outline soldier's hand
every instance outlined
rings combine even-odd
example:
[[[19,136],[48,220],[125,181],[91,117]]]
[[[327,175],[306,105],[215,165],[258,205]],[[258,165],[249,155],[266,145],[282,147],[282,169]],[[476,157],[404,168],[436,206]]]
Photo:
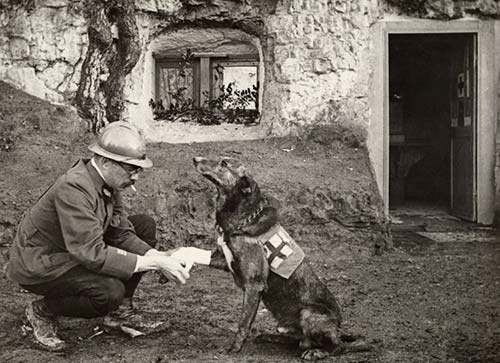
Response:
[[[189,278],[189,270],[186,262],[166,255],[155,255],[151,256],[155,259],[159,272],[160,271],[170,279],[172,279],[178,283],[185,284],[187,279]]]

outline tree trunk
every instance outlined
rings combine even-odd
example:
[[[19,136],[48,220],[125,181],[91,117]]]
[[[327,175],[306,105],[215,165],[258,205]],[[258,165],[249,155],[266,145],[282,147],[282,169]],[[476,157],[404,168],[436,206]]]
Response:
[[[82,66],[81,77],[75,100],[81,115],[92,123],[92,130],[97,131],[108,123],[119,120],[122,115],[124,107],[123,93],[125,78],[131,71],[139,59],[141,50],[136,22],[134,13],[135,9],[134,0],[86,0],[85,16],[87,20],[89,44],[85,60]]]

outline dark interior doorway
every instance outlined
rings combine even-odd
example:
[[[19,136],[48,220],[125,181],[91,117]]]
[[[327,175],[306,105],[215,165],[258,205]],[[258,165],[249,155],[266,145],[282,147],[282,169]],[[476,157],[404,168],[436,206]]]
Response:
[[[469,39],[472,35],[464,34],[389,34],[389,118],[390,122],[389,175],[389,209],[398,209],[426,205],[429,209],[446,211],[450,208],[452,195],[452,131],[451,123],[453,107],[450,107],[453,92],[456,92],[456,76],[452,71],[452,64],[465,39]]]

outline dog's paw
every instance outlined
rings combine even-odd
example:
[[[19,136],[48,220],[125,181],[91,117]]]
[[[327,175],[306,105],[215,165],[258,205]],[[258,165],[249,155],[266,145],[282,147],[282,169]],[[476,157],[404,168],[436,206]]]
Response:
[[[330,355],[327,351],[320,349],[309,349],[305,351],[304,351],[301,357],[305,360],[308,361],[314,361],[323,359]]]

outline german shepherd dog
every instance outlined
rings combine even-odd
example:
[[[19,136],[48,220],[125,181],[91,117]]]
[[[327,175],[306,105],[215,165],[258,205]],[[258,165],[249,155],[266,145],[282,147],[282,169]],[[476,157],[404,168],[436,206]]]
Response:
[[[306,360],[314,360],[349,352],[370,350],[369,346],[357,337],[341,333],[340,329],[341,319],[340,309],[334,296],[315,274],[300,248],[279,224],[279,203],[274,199],[261,193],[259,187],[240,162],[232,158],[223,158],[219,160],[212,160],[201,157],[194,157],[193,162],[197,171],[216,186],[218,194],[216,201],[216,226],[219,236],[217,249],[212,255],[210,266],[231,271],[236,283],[244,292],[242,313],[237,332],[229,351],[234,352],[240,351],[253,323],[261,299],[277,321],[279,335],[268,335],[264,340],[279,342],[298,341],[303,352],[302,358]],[[281,264],[285,267],[285,271],[280,271]]]

